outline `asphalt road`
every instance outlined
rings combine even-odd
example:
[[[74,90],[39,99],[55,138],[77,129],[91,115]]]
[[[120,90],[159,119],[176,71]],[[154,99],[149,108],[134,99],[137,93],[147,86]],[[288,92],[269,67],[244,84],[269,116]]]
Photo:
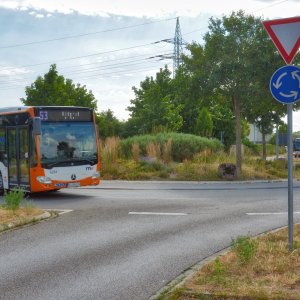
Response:
[[[31,226],[0,234],[0,299],[108,299],[137,300],[148,299],[170,281],[197,262],[230,245],[232,239],[240,235],[255,235],[287,224],[287,182],[263,183],[209,183],[113,182],[103,182],[99,187],[64,190],[53,193],[33,195],[31,199],[38,206],[46,209],[66,209],[72,211],[55,218]],[[299,183],[294,184],[294,199],[295,223],[300,221],[300,204]]]

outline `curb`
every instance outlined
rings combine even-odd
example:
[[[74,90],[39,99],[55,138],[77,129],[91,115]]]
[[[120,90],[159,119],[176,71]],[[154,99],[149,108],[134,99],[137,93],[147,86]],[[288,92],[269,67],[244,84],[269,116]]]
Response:
[[[185,284],[185,282],[192,278],[196,272],[202,268],[205,265],[210,262],[215,260],[216,258],[220,256],[225,255],[231,250],[231,247],[227,247],[205,258],[191,267],[186,270],[181,274],[170,282],[165,286],[159,290],[156,294],[150,297],[149,300],[153,300],[160,299],[159,297],[162,295],[172,291],[175,289],[180,287]]]

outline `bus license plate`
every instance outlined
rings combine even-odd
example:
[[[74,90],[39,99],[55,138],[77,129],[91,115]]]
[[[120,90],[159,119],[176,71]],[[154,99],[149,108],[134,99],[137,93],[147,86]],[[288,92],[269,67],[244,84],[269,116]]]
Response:
[[[68,188],[77,187],[78,187],[80,186],[80,182],[71,182],[73,183],[68,183]]]

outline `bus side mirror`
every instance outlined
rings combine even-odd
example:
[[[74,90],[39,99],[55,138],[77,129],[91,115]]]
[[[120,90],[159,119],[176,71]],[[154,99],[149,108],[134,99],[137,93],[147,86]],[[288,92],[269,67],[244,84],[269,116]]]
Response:
[[[34,117],[33,120],[33,131],[34,135],[41,135],[41,121],[40,117]]]

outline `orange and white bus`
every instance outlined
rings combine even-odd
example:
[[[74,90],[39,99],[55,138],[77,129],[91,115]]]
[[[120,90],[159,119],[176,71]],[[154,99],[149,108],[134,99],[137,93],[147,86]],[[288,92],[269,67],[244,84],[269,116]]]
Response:
[[[36,192],[56,190],[63,188],[100,184],[100,147],[94,113],[92,109],[83,107],[61,106],[25,106],[23,107],[16,107],[0,108],[0,192],[16,187],[20,187],[29,192]]]

